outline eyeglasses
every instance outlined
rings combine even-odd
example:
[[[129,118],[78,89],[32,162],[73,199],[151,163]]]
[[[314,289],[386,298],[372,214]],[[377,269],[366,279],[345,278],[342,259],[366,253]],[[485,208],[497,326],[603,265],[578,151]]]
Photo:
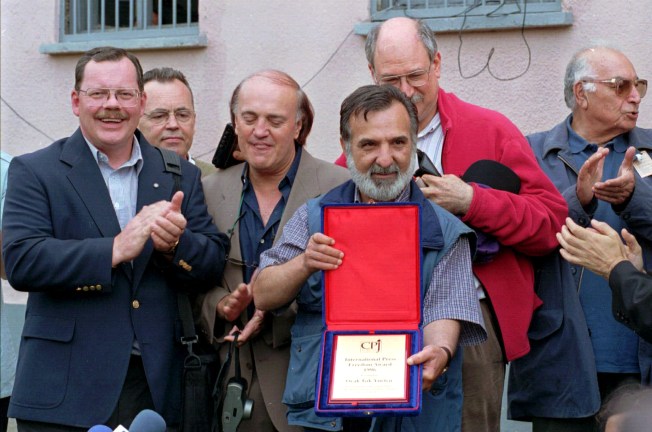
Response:
[[[244,196],[244,193],[241,195],[239,216],[235,220],[231,228],[227,230],[227,234],[229,238],[229,243],[232,244],[232,238],[235,233],[235,228],[238,223],[245,215],[242,211],[242,204]],[[255,270],[259,267],[257,263],[253,264],[248,263],[245,261],[237,259],[230,257],[228,253],[226,256],[226,261],[236,266],[241,267],[245,267],[250,268]]]
[[[389,85],[397,87],[400,86],[401,78],[404,77],[409,85],[413,87],[419,87],[424,85],[428,82],[430,67],[426,70],[417,70],[410,72],[406,74],[385,76],[383,77],[376,77],[377,83],[381,85]]]
[[[140,91],[136,89],[122,88],[113,89],[109,88],[89,88],[85,90],[78,90],[79,93],[83,93],[89,98],[89,105],[94,106],[100,106],[110,99],[111,93],[112,93],[122,106],[129,107],[138,105]]]
[[[160,110],[156,110],[149,113],[145,113],[145,115],[152,123],[157,125],[166,124],[169,120],[171,115],[175,116],[176,121],[180,123],[187,123],[193,118],[195,113],[193,111],[186,109],[178,109],[173,111]]]
[[[604,84],[615,89],[616,96],[629,96],[634,86],[639,94],[640,98],[644,97],[647,91],[647,80],[643,79],[637,79],[633,80],[620,78],[612,78],[610,79],[602,80],[586,79],[580,80],[584,83],[597,83]]]

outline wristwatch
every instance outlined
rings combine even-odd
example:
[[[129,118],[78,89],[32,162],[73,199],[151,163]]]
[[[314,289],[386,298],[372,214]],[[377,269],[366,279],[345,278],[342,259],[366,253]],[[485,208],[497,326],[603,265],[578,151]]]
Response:
[[[441,374],[446,373],[450,365],[452,357],[452,353],[450,349],[444,346],[438,346],[446,353],[447,357],[447,361]]]

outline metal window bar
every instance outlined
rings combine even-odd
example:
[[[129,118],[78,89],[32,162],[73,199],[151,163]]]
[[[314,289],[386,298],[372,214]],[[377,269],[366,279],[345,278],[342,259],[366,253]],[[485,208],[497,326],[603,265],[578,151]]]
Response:
[[[87,0],[86,3],[86,21],[87,33],[91,33],[91,0]]]
[[[157,17],[158,23],[157,23],[160,30],[162,28],[163,16],[162,18],[163,12],[162,14],[163,9],[162,4],[162,0],[158,0],[158,19]]]
[[[198,34],[198,0],[61,0],[61,25],[60,40],[65,41],[100,40],[110,38],[156,37],[170,35],[176,36]],[[153,23],[153,12],[157,13],[157,22]]]
[[[106,14],[106,5],[104,1],[101,2],[100,18],[101,28],[101,32],[104,32],[105,30]]]
[[[120,2],[115,0],[114,5],[114,31],[118,31],[120,18],[119,9]],[[106,0],[101,0],[102,3],[106,2],[104,1]]]
[[[134,3],[133,1],[129,1],[129,29],[132,30],[133,30],[134,13]],[[116,28],[117,27],[120,25],[116,24]],[[101,0],[103,1],[105,0]]]

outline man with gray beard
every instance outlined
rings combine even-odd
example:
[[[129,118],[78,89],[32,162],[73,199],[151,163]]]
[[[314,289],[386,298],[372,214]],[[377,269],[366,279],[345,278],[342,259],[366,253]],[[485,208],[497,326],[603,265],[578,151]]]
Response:
[[[447,211],[428,201],[412,179],[416,156],[417,115],[415,107],[402,92],[394,87],[369,85],[358,89],[343,101],[340,113],[341,143],[352,179],[302,206],[287,223],[280,239],[275,246],[261,256],[260,272],[251,284],[257,309],[279,311],[296,299],[298,306],[297,317],[292,329],[291,359],[283,402],[288,406],[288,423],[316,430],[330,430],[361,431],[370,427],[374,430],[423,430],[454,431],[459,429],[461,418],[461,359],[457,352],[458,345],[478,344],[486,339],[471,270],[471,244],[476,243],[472,231]],[[328,203],[412,202],[420,204],[421,247],[423,259],[421,275],[425,293],[422,303],[423,349],[407,359],[408,365],[423,364],[423,398],[421,415],[413,417],[379,417],[374,420],[316,416],[314,408],[316,378],[320,343],[324,329],[322,311],[321,271],[336,270],[346,258],[337,247],[336,240],[314,230],[321,218],[321,207]]]

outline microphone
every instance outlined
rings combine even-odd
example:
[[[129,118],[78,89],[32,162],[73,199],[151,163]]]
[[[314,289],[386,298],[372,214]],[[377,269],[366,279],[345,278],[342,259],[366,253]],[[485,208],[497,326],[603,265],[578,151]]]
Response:
[[[88,430],[88,432],[113,432],[113,429],[109,428],[108,426],[102,425],[95,425]]]
[[[138,414],[134,419],[129,429],[129,432],[166,432],[166,422],[159,414],[152,410],[146,409]]]

